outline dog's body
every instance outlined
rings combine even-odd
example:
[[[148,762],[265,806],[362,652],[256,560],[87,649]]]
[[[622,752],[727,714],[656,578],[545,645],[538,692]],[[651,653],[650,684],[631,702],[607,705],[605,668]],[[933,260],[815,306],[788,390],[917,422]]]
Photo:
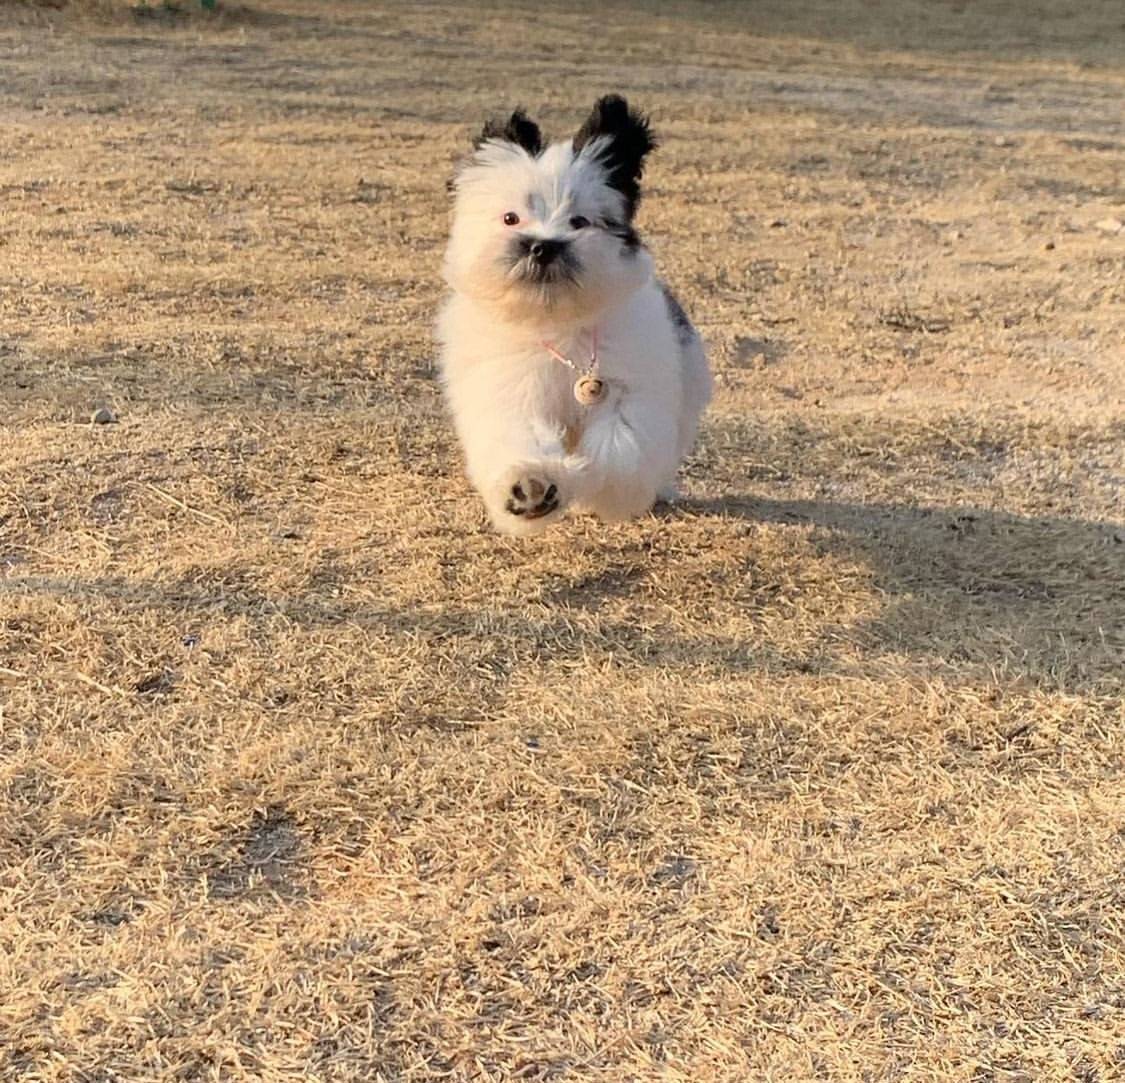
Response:
[[[472,160],[457,178],[457,207],[444,270],[453,292],[441,315],[438,327],[446,392],[472,481],[498,530],[515,534],[535,534],[572,508],[613,520],[644,514],[658,498],[674,496],[676,470],[693,443],[700,416],[710,396],[710,375],[701,341],[677,302],[654,276],[652,261],[632,227],[643,157],[654,146],[646,124],[621,98],[603,98],[573,142],[543,147],[538,128],[519,111],[503,127],[487,126]],[[594,354],[592,401],[583,406],[576,385]]]

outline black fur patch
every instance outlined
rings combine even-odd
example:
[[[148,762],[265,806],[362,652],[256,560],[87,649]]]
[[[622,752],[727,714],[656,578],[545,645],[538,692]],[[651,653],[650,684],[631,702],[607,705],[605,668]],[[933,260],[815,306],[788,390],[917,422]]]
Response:
[[[542,135],[539,126],[529,118],[523,108],[517,108],[507,120],[490,119],[484,126],[474,145],[479,148],[484,142],[491,140],[504,140],[519,146],[533,156],[537,156],[543,149]]]
[[[573,140],[574,151],[578,152],[593,139],[604,137],[610,142],[604,158],[609,184],[623,194],[626,200],[628,219],[632,219],[641,196],[639,184],[643,171],[643,159],[657,145],[646,116],[629,108],[627,101],[619,95],[608,95],[596,102],[592,112]]]
[[[643,247],[643,243],[637,231],[630,225],[610,220],[605,223],[606,230],[620,239],[627,253],[633,255]]]
[[[669,316],[676,328],[677,334],[682,344],[688,342],[696,333],[694,327],[682,306],[665,282],[661,284],[661,289],[663,293]]]

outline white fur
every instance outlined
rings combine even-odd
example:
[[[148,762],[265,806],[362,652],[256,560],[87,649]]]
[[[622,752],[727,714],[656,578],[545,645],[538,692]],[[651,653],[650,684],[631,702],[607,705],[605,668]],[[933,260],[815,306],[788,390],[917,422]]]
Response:
[[[576,155],[569,143],[553,144],[536,159],[510,142],[486,141],[458,179],[454,219],[444,272],[452,291],[437,324],[445,390],[470,477],[498,531],[524,535],[540,532],[573,508],[613,521],[645,514],[658,497],[672,498],[678,466],[694,442],[699,418],[710,397],[711,380],[702,344],[693,330],[675,324],[646,249],[629,250],[618,235],[596,225],[575,231],[569,220],[579,213],[596,222],[625,222],[625,198],[606,183],[597,139]],[[543,286],[514,278],[507,258],[513,234],[502,218],[507,211],[519,213],[524,236],[569,240],[583,266],[577,282]],[[583,367],[597,331],[600,378],[608,382],[608,395],[599,403],[583,407],[574,398],[575,373],[547,352],[545,341]],[[556,485],[558,508],[537,518],[511,512],[513,487],[526,494]]]

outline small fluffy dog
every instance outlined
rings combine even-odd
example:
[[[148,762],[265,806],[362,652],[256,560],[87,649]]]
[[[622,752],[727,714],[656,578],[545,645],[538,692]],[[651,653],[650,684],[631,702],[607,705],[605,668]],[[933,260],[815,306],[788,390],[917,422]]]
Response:
[[[701,414],[710,398],[711,380],[701,340],[678,302],[654,274],[653,261],[633,227],[644,160],[656,144],[647,119],[614,94],[600,99],[574,139],[545,146],[539,127],[520,109],[504,122],[488,122],[454,181],[455,210],[443,271],[452,292],[440,315],[438,327],[445,391],[472,480],[498,530],[519,536],[540,532],[572,508],[614,521],[644,514],[658,498],[673,499],[678,466],[693,444]]]

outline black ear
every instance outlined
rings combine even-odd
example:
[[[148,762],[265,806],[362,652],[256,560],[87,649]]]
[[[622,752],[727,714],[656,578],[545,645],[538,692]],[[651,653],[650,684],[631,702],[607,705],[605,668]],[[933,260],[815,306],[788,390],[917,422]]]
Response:
[[[639,181],[642,175],[644,158],[657,144],[646,116],[629,108],[627,101],[619,95],[609,95],[597,100],[592,112],[574,138],[573,145],[576,153],[595,138],[604,137],[609,141],[602,160],[607,172],[609,184],[621,192],[626,198],[629,218],[633,216],[640,199]]]
[[[523,108],[517,108],[507,120],[492,119],[486,122],[480,134],[475,141],[475,146],[479,147],[485,142],[491,140],[504,140],[519,146],[533,156],[538,155],[543,148],[541,131],[537,124],[529,118]]]

